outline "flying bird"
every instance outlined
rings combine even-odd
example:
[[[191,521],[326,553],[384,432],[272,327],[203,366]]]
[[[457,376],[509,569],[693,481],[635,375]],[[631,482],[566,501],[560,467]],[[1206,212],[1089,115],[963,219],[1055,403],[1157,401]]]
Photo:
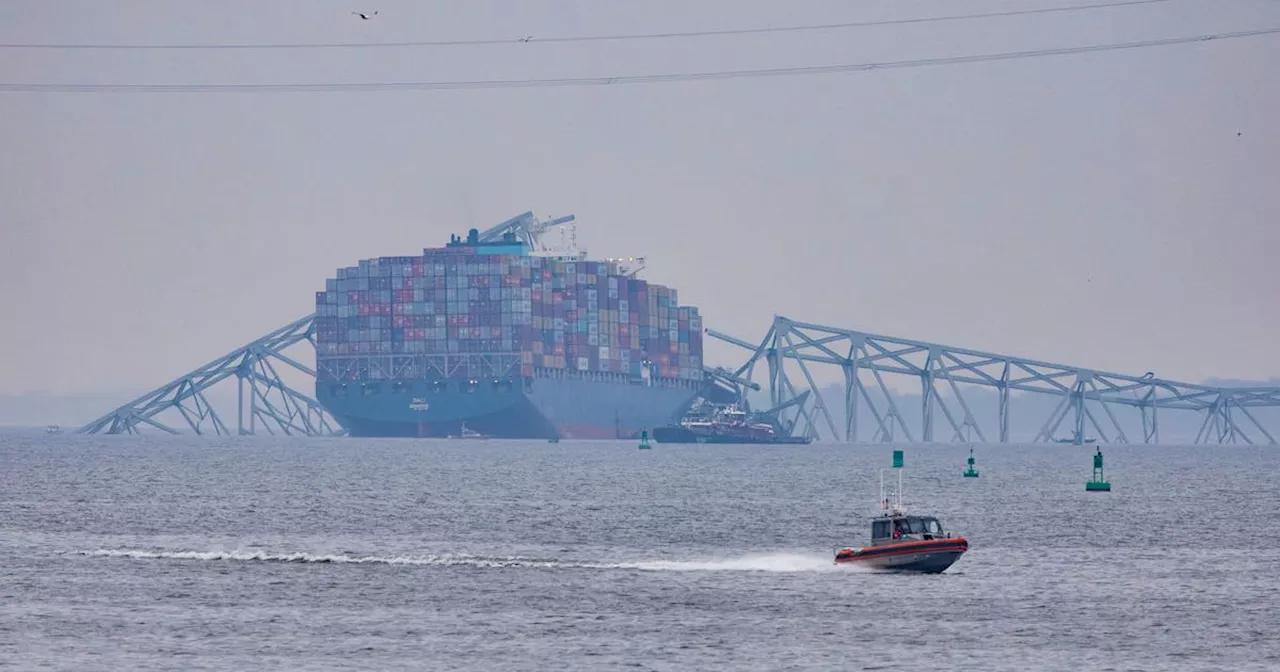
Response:
[[[525,35],[517,39],[519,40],[519,41],[527,43],[533,39],[532,35]]]
[[[374,16],[378,15],[379,11],[375,11],[371,14],[367,14],[362,12],[352,12],[352,14],[357,16],[363,20],[369,20]]]

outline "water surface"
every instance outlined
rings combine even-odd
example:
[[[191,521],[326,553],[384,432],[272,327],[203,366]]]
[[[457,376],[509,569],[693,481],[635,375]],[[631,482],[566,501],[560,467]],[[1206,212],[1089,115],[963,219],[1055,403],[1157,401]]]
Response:
[[[1105,450],[1112,493],[1085,493],[1091,465],[1088,448],[978,446],[979,479],[962,479],[967,446],[907,446],[906,491],[912,510],[939,515],[948,530],[968,537],[972,550],[943,576],[882,575],[831,564],[835,547],[865,543],[889,447],[825,445],[804,447],[664,446],[641,452],[631,443],[460,442],[339,439],[218,439],[4,435],[0,445],[0,661],[19,669],[695,669],[1280,670],[1279,487],[1280,451],[1263,447],[1188,448],[1116,447]]]

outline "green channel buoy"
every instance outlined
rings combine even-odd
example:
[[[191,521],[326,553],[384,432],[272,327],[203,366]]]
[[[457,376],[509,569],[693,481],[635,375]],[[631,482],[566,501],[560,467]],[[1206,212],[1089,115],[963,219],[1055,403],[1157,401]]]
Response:
[[[1103,468],[1103,456],[1099,447],[1093,458],[1093,475],[1092,479],[1086,483],[1086,491],[1091,492],[1109,492],[1111,488],[1110,483],[1105,480]]]
[[[638,447],[639,449],[646,450],[651,448],[648,436],[647,430],[643,431],[642,430],[641,441]]]
[[[979,472],[975,468],[975,459],[973,456],[973,448],[970,448],[970,455],[967,460],[968,468],[963,474],[964,477],[969,478],[974,478],[979,477]]]
[[[904,461],[904,450],[894,450],[892,456],[892,464],[893,468],[902,468]]]

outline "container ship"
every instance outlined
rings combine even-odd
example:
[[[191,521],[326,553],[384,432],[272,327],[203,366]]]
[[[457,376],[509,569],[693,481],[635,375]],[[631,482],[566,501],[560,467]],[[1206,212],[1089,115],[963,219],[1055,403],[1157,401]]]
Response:
[[[630,438],[649,428],[678,422],[704,388],[701,317],[696,307],[679,305],[677,290],[636,278],[644,259],[590,261],[576,246],[571,216],[542,222],[528,212],[483,232],[473,229],[463,239],[455,235],[444,247],[424,249],[421,255],[360,260],[356,266],[339,269],[316,296],[315,338],[317,357],[316,398],[353,437],[443,437],[460,435],[463,429],[493,438],[598,439]],[[549,247],[544,240],[557,228],[569,242],[559,248]]]

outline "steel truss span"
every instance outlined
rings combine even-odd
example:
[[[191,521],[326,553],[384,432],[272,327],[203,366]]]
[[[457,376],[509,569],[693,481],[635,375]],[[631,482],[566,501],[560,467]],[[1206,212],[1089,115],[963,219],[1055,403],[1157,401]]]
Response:
[[[750,357],[733,375],[751,381],[757,363],[765,363],[770,406],[777,407],[810,391],[810,402],[794,409],[797,432],[833,440],[882,442],[1011,442],[1012,401],[1051,408],[1031,440],[1037,443],[1161,443],[1160,418],[1170,414],[1196,420],[1195,444],[1276,444],[1276,432],[1267,430],[1280,406],[1280,387],[1215,387],[1162,379],[1149,372],[1138,377],[820,325],[776,316],[766,335],[757,345],[708,329],[708,335],[750,351]],[[820,393],[814,371],[839,367],[844,383],[839,409]],[[903,395],[885,383],[890,376],[911,378],[920,395],[909,415],[904,415]],[[974,413],[975,398],[985,394],[994,410],[994,418]]]
[[[80,428],[81,434],[135,434],[148,427],[172,434],[182,433],[157,417],[163,414],[180,417],[196,435],[252,435],[257,433],[316,436],[339,435],[345,432],[313,397],[289,386],[279,374],[283,370],[315,379],[316,371],[284,353],[293,346],[310,343],[314,351],[313,314],[282,327],[133,400]],[[233,378],[237,387],[234,432],[226,423],[206,394],[212,388]]]
[[[899,442],[1011,442],[1012,401],[1036,396],[1052,402],[1032,440],[1039,443],[1161,443],[1160,418],[1172,413],[1196,418],[1195,443],[1278,444],[1261,411],[1280,411],[1280,387],[1215,387],[1156,378],[1151,372],[1138,377],[814,324],[777,316],[758,345],[709,329],[706,334],[751,352],[746,362],[735,370],[707,369],[708,382],[732,397],[767,390],[770,407],[792,415],[796,434],[846,441]],[[280,375],[281,370],[315,380],[317,372],[284,352],[294,346],[314,345],[312,314],[274,331],[125,404],[77,430],[83,434],[136,434],[148,427],[175,435],[181,432],[158,418],[162,413],[180,417],[195,434],[235,435],[274,434],[317,436],[343,435],[345,431],[312,396],[288,385]],[[831,409],[813,374],[821,368],[839,367],[844,383],[840,408]],[[234,432],[207,396],[211,388],[235,378]],[[885,382],[891,376],[911,378],[922,392],[911,408]],[[992,419],[975,412],[975,397],[985,392],[997,399]],[[757,363],[767,370],[767,388],[754,381]],[[1129,430],[1121,415],[1127,412],[1134,419]]]

